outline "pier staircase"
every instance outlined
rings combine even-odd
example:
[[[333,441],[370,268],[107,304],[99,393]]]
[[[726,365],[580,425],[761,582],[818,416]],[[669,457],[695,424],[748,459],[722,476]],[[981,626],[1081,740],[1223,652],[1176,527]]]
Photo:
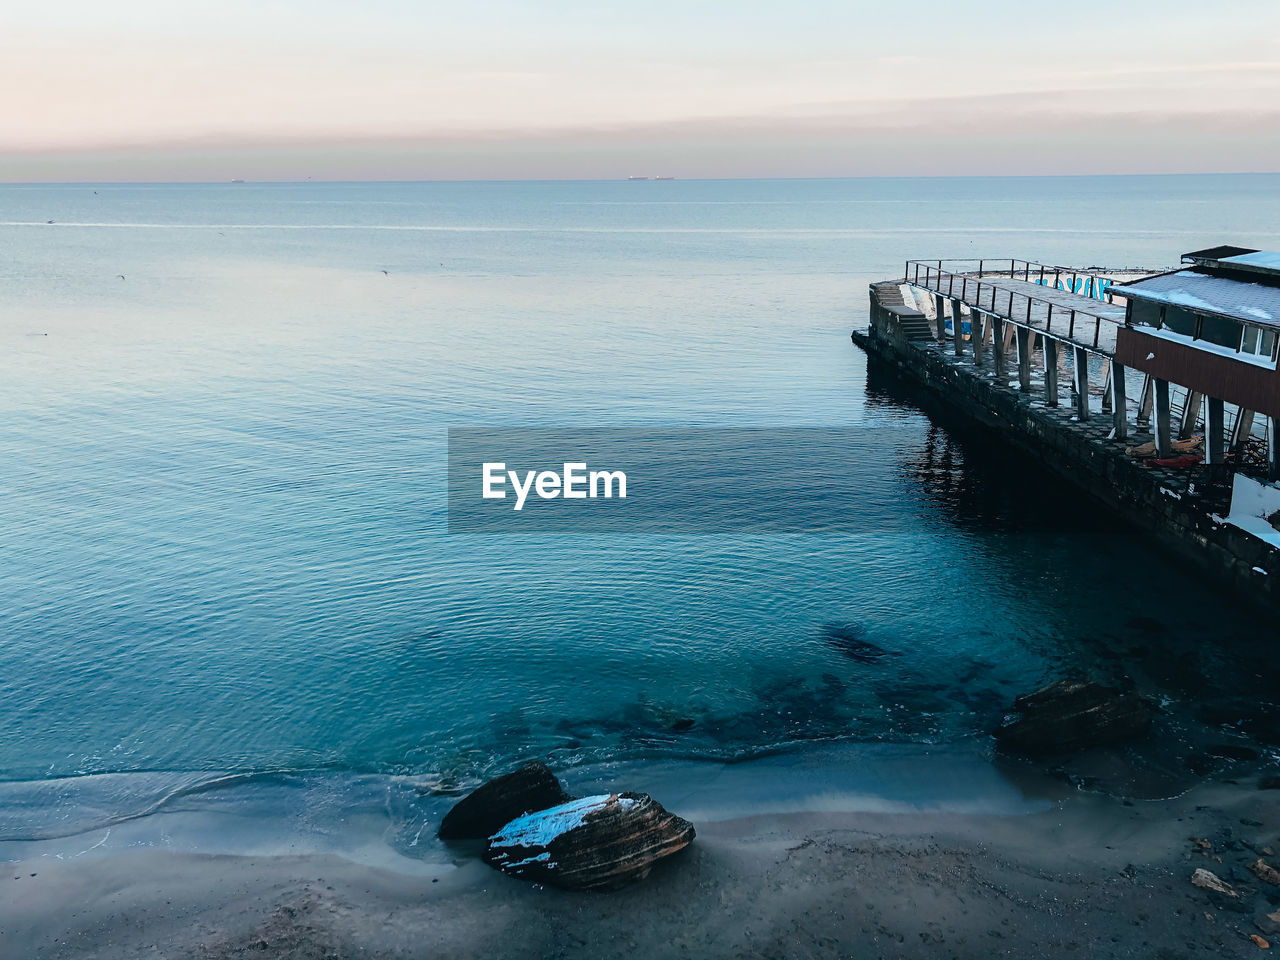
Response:
[[[876,284],[878,306],[893,315],[904,337],[912,341],[930,341],[934,339],[934,334],[926,315],[918,310],[914,304],[907,304],[900,285],[894,283]]]

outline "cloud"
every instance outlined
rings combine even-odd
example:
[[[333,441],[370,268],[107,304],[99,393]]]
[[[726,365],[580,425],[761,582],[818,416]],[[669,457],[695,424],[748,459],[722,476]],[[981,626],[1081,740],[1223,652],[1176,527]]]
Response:
[[[231,21],[217,3],[204,5],[210,31],[156,33],[139,14],[125,32],[18,25],[0,39],[0,176],[11,179],[188,177],[324,175],[394,177],[422,169],[439,176],[502,175],[605,176],[631,152],[710,175],[758,170],[780,175],[922,169],[968,172],[1017,164],[1037,170],[1074,162],[1089,170],[1144,161],[1161,170],[1183,162],[1198,169],[1214,138],[1231,139],[1232,152],[1218,150],[1221,168],[1272,169],[1278,161],[1263,158],[1280,131],[1280,60],[1263,18],[1247,36],[1195,10],[1136,26],[1123,10],[1103,19],[1081,13],[1048,34],[1022,19],[973,25],[943,4],[934,12],[955,34],[904,29],[894,16],[840,14],[850,37],[812,36],[813,56],[796,52],[799,36],[789,26],[787,43],[745,33],[722,45],[714,36],[685,37],[663,50],[656,33],[637,45],[598,11],[589,31],[568,25],[537,30],[526,21],[486,35],[478,22],[433,24],[406,5],[402,31],[352,21],[352,38],[334,32],[339,22],[298,22],[296,33],[266,31],[257,20]],[[273,27],[293,23],[298,9],[280,3],[264,14]],[[712,33],[724,24],[708,12],[700,15]],[[982,44],[997,44],[1000,54],[986,57]]]

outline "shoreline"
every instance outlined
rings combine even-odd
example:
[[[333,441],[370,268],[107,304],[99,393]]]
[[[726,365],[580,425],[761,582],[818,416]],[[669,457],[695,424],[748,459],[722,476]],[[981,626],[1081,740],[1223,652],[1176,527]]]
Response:
[[[318,770],[247,774],[203,773],[136,773],[0,783],[0,864],[99,858],[148,850],[251,857],[331,854],[359,864],[416,876],[456,859],[454,851],[435,837],[440,821],[451,806],[482,780],[463,781],[446,790],[432,777],[343,773]],[[982,745],[838,742],[798,743],[741,760],[683,757],[614,760],[558,769],[567,790],[581,796],[626,789],[649,793],[674,812],[703,823],[780,813],[953,812],[1020,814],[1041,810],[1071,790],[1067,785],[1038,774],[1033,767],[1002,767]]]
[[[564,783],[575,794],[607,788],[645,790],[696,825],[698,840],[635,886],[613,893],[571,894],[505,877],[485,866],[467,845],[446,846],[433,839],[439,816],[457,797],[425,797],[430,843],[397,848],[390,805],[380,820],[362,808],[324,805],[314,787],[297,784],[299,805],[273,820],[216,792],[123,826],[28,844],[19,860],[12,844],[0,844],[0,956],[55,958],[156,956],[222,958],[604,956],[623,951],[656,957],[983,957],[1140,956],[1252,955],[1253,917],[1275,909],[1280,893],[1246,871],[1266,848],[1280,850],[1280,793],[1246,781],[1202,782],[1175,796],[1146,800],[1084,792],[1030,763],[1002,765],[972,746],[824,744],[741,762],[667,761],[604,764],[563,772]],[[1192,871],[1201,865],[1249,894],[1230,901],[1189,884]],[[1093,759],[1104,766],[1125,760],[1114,750]],[[1190,842],[1191,836],[1209,840],[1211,853]]]
[[[698,840],[635,887],[609,894],[566,893],[504,877],[473,858],[437,875],[410,876],[324,854],[257,858],[139,851],[75,863],[54,860],[0,876],[0,952],[29,958],[160,956],[208,958],[257,957],[592,957],[627,952],[656,957],[936,957],[1144,956],[1253,955],[1254,912],[1274,900],[1264,882],[1238,879],[1280,832],[1280,792],[1239,784],[1206,784],[1177,799],[1140,803],[1080,794],[1048,810],[1027,814],[778,812],[697,824]],[[1203,866],[1251,894],[1237,903],[1190,885],[1192,871]],[[1190,837],[1208,838],[1213,851],[1203,853]]]

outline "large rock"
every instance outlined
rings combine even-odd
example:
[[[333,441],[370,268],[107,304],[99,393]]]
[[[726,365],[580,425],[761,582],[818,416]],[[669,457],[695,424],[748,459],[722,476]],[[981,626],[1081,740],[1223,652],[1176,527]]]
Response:
[[[553,807],[571,799],[550,769],[540,762],[534,762],[484,784],[455,804],[442,821],[438,834],[443,839],[485,839],[510,821],[524,814]]]
[[[623,793],[588,797],[514,819],[491,837],[484,858],[489,864],[510,875],[571,890],[612,890],[646,877],[655,862],[684,848],[695,838],[694,828],[688,821],[669,813],[646,793]]]
[[[1064,680],[1049,685],[1031,694],[1017,697],[1010,714],[994,734],[1001,745],[1029,754],[1066,753],[1130,740],[1146,735],[1151,727],[1151,710],[1145,700],[1132,691],[1110,688],[1091,682]]]

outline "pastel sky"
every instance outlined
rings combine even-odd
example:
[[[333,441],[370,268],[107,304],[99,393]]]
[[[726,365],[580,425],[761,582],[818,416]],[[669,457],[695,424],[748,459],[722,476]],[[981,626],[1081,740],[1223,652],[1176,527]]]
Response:
[[[1073,3],[817,0],[599,0],[434,2],[430,0],[36,0],[5,5],[0,32],[0,180],[390,179],[819,176],[1280,171],[1280,4],[1274,0],[1077,0]]]

